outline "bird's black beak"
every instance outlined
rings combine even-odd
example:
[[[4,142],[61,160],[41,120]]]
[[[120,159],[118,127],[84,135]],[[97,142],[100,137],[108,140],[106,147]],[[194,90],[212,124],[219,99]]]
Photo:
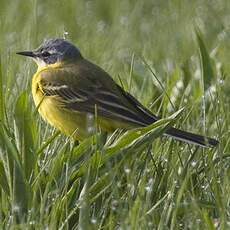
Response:
[[[21,52],[17,52],[16,54],[30,57],[36,57],[37,55],[32,51],[23,51]]]

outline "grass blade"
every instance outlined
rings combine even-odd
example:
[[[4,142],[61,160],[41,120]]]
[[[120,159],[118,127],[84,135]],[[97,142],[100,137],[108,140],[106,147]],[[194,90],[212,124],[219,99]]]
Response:
[[[34,167],[35,162],[36,158],[34,148],[35,131],[35,127],[32,115],[30,110],[28,106],[29,105],[27,93],[25,91],[21,93],[16,102],[15,111],[15,120],[17,128],[18,134],[19,150],[20,150],[23,167],[24,168],[26,177],[29,178]]]
[[[199,47],[201,63],[202,77],[204,91],[205,91],[210,87],[211,83],[211,82],[214,78],[214,74],[213,69],[211,64],[211,60],[208,52],[203,39],[201,33],[197,27],[196,32],[196,36]]]

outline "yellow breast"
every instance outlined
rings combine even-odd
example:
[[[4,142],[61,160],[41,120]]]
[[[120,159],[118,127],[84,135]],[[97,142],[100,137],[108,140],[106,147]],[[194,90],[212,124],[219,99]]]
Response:
[[[89,114],[68,110],[63,107],[58,97],[56,96],[45,96],[41,88],[39,87],[41,79],[41,73],[44,71],[48,71],[48,67],[38,70],[33,77],[32,82],[32,93],[35,104],[41,116],[45,120],[53,126],[60,130],[67,135],[72,136],[76,139],[81,140],[89,136],[92,132],[93,120]]]

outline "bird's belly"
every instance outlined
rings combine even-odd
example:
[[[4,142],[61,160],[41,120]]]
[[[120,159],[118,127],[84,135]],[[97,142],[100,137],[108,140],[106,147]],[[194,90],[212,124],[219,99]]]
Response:
[[[38,94],[40,93],[38,93],[34,96],[34,100],[35,104],[38,108],[39,113],[40,113],[44,120],[45,120],[50,124],[64,133],[69,136],[72,136],[74,139],[81,140],[89,136],[93,133],[95,125],[94,124],[94,120],[92,115],[83,113],[82,112],[72,111],[66,109],[61,106],[59,101],[53,97],[47,97],[41,98],[44,97]]]
[[[42,101],[42,99],[38,100],[38,97],[34,98],[36,106],[39,106],[38,110],[44,120],[45,120],[50,124],[61,131],[67,135],[72,137],[80,141],[90,136],[95,132],[96,128],[95,118],[93,114],[67,110],[67,109],[63,108],[54,97],[45,97]],[[102,130],[111,132],[118,128],[129,129],[134,127],[128,126],[124,123],[113,121],[114,120],[104,118],[102,119],[99,118],[97,124]]]
[[[33,97],[36,107],[38,107],[38,110],[43,119],[47,121],[47,122],[67,135],[72,137],[78,140],[82,140],[91,135],[95,132],[96,128],[95,116],[93,114],[65,109],[58,99],[54,96],[46,96],[38,89],[35,86],[32,91]],[[97,125],[103,130],[111,132],[118,128],[127,129],[134,128],[133,125],[129,125],[120,121],[115,121],[111,119],[98,117],[97,121]]]

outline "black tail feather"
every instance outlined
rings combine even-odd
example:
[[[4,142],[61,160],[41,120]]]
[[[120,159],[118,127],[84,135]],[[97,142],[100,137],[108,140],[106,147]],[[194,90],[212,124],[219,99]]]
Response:
[[[218,140],[212,138],[206,137],[196,134],[194,134],[189,132],[183,131],[175,128],[171,128],[165,133],[168,135],[173,137],[174,138],[185,142],[194,144],[199,145],[203,147],[213,147],[217,145],[218,145],[219,141],[216,141]]]

